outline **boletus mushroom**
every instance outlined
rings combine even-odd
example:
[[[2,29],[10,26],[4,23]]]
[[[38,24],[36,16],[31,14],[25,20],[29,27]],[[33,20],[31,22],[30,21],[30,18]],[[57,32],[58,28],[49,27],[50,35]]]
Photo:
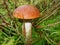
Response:
[[[39,12],[39,11],[35,6],[31,5],[23,5],[15,9],[14,13],[13,11],[13,16],[22,20],[23,20],[22,28],[22,32],[25,37],[26,45],[31,45],[31,35],[32,25],[31,20],[33,19],[34,20],[36,18],[40,17]]]

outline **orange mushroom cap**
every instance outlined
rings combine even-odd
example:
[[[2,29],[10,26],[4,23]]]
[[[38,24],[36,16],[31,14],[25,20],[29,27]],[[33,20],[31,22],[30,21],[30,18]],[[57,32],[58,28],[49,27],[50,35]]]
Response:
[[[15,9],[14,13],[13,11],[13,16],[17,18],[24,19],[34,19],[40,17],[40,15],[38,14],[40,14],[38,9],[35,7],[31,5],[25,5],[21,6]]]

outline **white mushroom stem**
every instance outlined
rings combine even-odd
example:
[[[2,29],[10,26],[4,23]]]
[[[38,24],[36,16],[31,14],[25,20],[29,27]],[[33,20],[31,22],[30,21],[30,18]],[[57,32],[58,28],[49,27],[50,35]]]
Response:
[[[31,30],[32,26],[31,22],[26,22],[22,25],[25,25],[21,27],[25,29],[22,29],[23,33],[25,36],[26,43],[29,43],[26,45],[31,45],[29,44],[31,41]]]
[[[31,30],[32,24],[30,22],[26,22],[25,25],[26,37],[28,40],[30,38],[31,34]]]

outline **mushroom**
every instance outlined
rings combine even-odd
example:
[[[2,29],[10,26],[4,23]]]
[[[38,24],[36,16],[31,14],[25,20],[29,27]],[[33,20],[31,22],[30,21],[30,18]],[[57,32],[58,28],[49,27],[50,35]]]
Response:
[[[39,12],[39,11],[35,6],[31,5],[23,5],[15,9],[14,13],[13,11],[13,16],[22,20],[23,20],[22,28],[22,32],[25,37],[26,42],[27,44],[25,45],[32,45],[30,44],[31,40],[31,35],[32,25],[31,20],[36,18],[40,17]]]

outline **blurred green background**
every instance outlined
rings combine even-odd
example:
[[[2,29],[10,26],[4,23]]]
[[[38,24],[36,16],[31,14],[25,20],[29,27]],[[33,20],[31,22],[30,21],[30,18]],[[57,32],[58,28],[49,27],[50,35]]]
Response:
[[[13,11],[18,7],[22,5],[28,4],[36,6],[39,10],[40,12],[41,17],[37,19],[33,20],[32,19],[32,23],[35,23],[33,24],[32,33],[32,45],[60,45],[60,0],[0,0],[0,45],[24,45],[25,44],[24,39],[25,39],[23,35],[22,36],[22,31],[21,27],[22,25],[22,21],[19,19],[13,17]]]

